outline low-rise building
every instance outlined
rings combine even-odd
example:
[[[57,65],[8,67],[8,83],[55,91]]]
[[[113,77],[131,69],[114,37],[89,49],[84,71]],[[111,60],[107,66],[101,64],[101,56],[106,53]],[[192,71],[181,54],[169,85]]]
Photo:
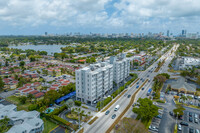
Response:
[[[4,105],[0,104],[0,120],[6,118],[4,117],[8,117],[10,119],[9,124],[12,125],[12,126],[7,133],[42,133],[42,132],[44,128],[44,123],[40,117],[40,113],[36,111],[33,111],[27,112],[23,110],[19,111],[17,111],[17,106],[13,105]]]

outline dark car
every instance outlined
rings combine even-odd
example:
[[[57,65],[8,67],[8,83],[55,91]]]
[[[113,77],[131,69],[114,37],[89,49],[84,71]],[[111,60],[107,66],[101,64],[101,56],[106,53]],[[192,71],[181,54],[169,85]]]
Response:
[[[192,112],[189,112],[189,116],[192,117]]]
[[[192,122],[193,122],[193,118],[191,117],[189,117],[189,121]]]
[[[184,122],[180,122],[181,125],[188,126],[188,123]]]
[[[116,115],[117,114],[112,115],[111,119],[112,118],[113,120],[116,116]]]
[[[149,75],[146,76],[149,77]]]
[[[198,96],[194,96],[194,99],[198,99]]]
[[[156,118],[162,119],[162,116],[161,115],[157,115]]]
[[[108,109],[105,114],[106,115],[108,115],[110,112]]]
[[[141,89],[144,90],[144,87]]]
[[[8,92],[8,90],[4,90],[4,92]]]
[[[189,129],[189,133],[194,133],[194,129],[190,128]]]
[[[139,84],[139,82],[136,83]]]
[[[128,98],[132,97],[131,96],[130,93],[127,97]]]
[[[174,116],[173,112],[171,111],[168,113],[172,116]]]

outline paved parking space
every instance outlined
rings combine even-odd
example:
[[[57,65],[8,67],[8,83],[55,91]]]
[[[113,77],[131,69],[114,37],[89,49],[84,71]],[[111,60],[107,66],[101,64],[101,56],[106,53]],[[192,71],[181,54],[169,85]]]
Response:
[[[192,128],[194,131],[194,133],[195,133],[196,128],[197,129],[200,131],[200,119],[199,114],[200,116],[200,111],[198,110],[197,110],[190,108],[186,108],[186,110],[184,112],[183,120],[179,120],[178,122],[184,121],[185,122],[189,124],[188,128],[187,126],[182,126],[182,131],[178,131],[178,133],[189,133],[189,129]],[[194,114],[197,114],[198,116],[197,121],[198,119],[198,123],[195,123],[194,120],[195,119]],[[189,116],[190,118],[189,113],[190,111],[192,114],[192,122],[189,121]]]
[[[57,127],[48,133],[65,133],[65,128],[61,127],[63,126],[59,126]]]

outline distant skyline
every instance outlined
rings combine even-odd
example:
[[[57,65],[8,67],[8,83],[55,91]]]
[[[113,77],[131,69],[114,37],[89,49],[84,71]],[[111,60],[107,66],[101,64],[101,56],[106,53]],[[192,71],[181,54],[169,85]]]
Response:
[[[199,23],[200,23],[200,0],[181,0],[183,1],[175,0],[0,0],[0,35],[41,35],[47,32],[51,34],[63,34],[72,32],[89,33],[133,33],[164,32],[166,36],[168,30],[176,35],[181,33],[183,29],[187,29],[187,33],[191,32],[195,32],[195,33],[200,31]]]

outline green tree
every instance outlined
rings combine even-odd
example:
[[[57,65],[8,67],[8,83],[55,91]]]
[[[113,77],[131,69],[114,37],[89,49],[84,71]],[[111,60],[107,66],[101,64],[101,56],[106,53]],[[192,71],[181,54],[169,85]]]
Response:
[[[27,99],[27,97],[26,96],[23,96],[19,97],[19,100],[21,104],[25,104]]]
[[[182,107],[184,106],[180,105],[176,105],[176,109],[173,110],[173,111],[176,117],[178,114],[178,117],[184,114],[184,112],[182,112],[186,109]]]
[[[23,67],[25,64],[24,60],[23,62],[22,60],[19,65],[19,66]]]
[[[143,99],[139,98],[137,102],[139,103],[139,108],[134,107],[132,111],[137,114],[138,114],[138,118],[140,119],[141,117],[142,121],[148,121],[152,119],[153,117],[158,115],[158,108],[155,104],[154,106],[153,103],[150,99],[146,98]]]
[[[1,77],[0,78],[0,89],[1,91],[4,87],[4,83]]]
[[[200,76],[198,76],[196,82],[196,83],[200,85]]]

